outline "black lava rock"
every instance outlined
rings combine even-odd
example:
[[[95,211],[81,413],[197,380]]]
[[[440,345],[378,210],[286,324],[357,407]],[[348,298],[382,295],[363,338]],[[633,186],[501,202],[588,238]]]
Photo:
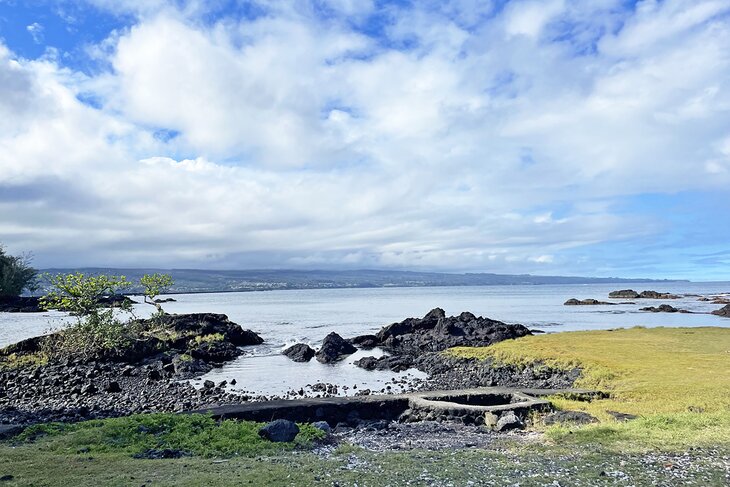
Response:
[[[300,431],[298,426],[294,422],[283,419],[277,419],[277,420],[270,422],[259,430],[259,436],[273,442],[290,442],[294,440]]]
[[[284,355],[288,357],[295,362],[309,362],[315,355],[315,350],[306,344],[300,343],[287,348],[283,352]]]
[[[315,356],[320,363],[333,363],[343,358],[344,356],[349,355],[357,351],[356,347],[349,343],[336,333],[333,332],[326,336],[321,347]]]
[[[416,318],[410,318],[398,323],[392,324],[381,329],[376,336],[378,340],[378,345],[398,355],[408,354],[413,355],[419,355],[426,352],[435,352],[458,346],[487,346],[505,340],[530,335],[530,330],[520,324],[508,324],[487,318],[477,317],[471,313],[465,312],[457,316],[446,317],[442,309],[436,308],[420,319]]]
[[[730,317],[730,304],[727,305],[717,310],[711,312],[714,315],[725,317]]]

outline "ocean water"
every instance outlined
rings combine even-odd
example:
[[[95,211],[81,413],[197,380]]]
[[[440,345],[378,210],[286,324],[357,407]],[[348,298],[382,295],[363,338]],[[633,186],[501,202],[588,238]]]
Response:
[[[354,289],[329,289],[171,295],[178,301],[164,304],[166,311],[173,313],[210,312],[227,314],[231,320],[260,334],[267,341],[261,345],[247,348],[239,359],[204,376],[215,381],[236,379],[237,385],[231,389],[271,395],[280,394],[320,381],[348,387],[347,395],[366,388],[378,391],[390,384],[395,391],[399,386],[392,381],[406,375],[421,376],[416,370],[399,374],[380,371],[369,372],[355,367],[352,362],[363,356],[382,353],[378,351],[359,352],[336,365],[323,365],[315,361],[305,364],[293,363],[280,353],[287,346],[301,341],[317,347],[329,332],[335,331],[345,338],[378,331],[382,326],[410,317],[421,317],[434,307],[441,307],[450,315],[464,311],[510,323],[521,323],[531,328],[549,332],[643,326],[730,326],[730,319],[707,314],[721,306],[698,301],[694,295],[671,301],[637,300],[635,305],[593,306],[563,306],[568,298],[593,298],[607,300],[609,291],[632,286],[637,291],[649,289],[665,292],[702,295],[730,293],[730,283],[647,283],[618,286],[614,284],[447,287]],[[62,326],[68,319],[62,312],[27,314],[0,313],[0,347]],[[640,307],[657,305],[663,303],[692,311],[697,314],[640,313]],[[138,316],[147,316],[153,307],[141,304],[134,307]]]

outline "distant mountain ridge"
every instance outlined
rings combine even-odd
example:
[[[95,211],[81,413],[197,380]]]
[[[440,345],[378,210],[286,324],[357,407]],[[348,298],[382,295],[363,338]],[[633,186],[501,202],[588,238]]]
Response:
[[[534,285],[557,284],[626,283],[655,282],[688,282],[679,280],[629,279],[617,278],[598,278],[574,276],[550,276],[495,274],[491,273],[450,273],[378,270],[345,270],[341,271],[321,270],[227,270],[124,268],[53,268],[41,270],[42,273],[60,274],[78,271],[90,274],[102,274],[125,275],[129,280],[136,281],[144,274],[158,272],[171,274],[175,282],[169,293],[180,293],[233,292],[290,289],[375,288],[392,287],[476,286],[481,285]]]

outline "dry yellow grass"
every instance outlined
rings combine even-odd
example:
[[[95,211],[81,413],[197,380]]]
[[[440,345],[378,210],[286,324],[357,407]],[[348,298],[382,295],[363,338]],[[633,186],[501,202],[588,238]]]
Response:
[[[606,331],[588,331],[539,335],[500,343],[490,347],[453,349],[449,352],[459,356],[484,359],[491,358],[498,362],[522,365],[537,362],[560,368],[580,367],[584,371],[576,386],[585,388],[599,389],[610,393],[610,398],[588,402],[572,401],[557,397],[551,399],[558,408],[585,411],[602,420],[600,424],[574,430],[553,427],[549,433],[557,438],[630,441],[662,447],[730,444],[730,328],[637,328]],[[622,423],[616,423],[606,411],[616,411],[641,416],[638,420]]]

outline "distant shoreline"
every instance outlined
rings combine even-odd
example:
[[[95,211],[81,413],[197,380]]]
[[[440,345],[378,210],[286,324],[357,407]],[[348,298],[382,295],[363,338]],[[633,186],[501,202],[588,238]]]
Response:
[[[606,284],[625,285],[643,283],[657,284],[691,282],[687,280],[662,280],[643,278],[630,279],[620,278],[599,278],[575,276],[543,276],[524,274],[520,275],[481,273],[464,273],[460,274],[429,272],[371,270],[330,271],[324,270],[225,270],[124,268],[54,268],[41,270],[42,274],[64,274],[78,271],[88,274],[124,275],[134,282],[145,274],[159,272],[172,275],[175,285],[166,294],[197,294],[227,292],[248,292],[280,290],[335,289],[361,289],[439,287],[559,285]],[[46,286],[43,282],[36,294],[44,294]],[[139,292],[136,288],[132,288],[128,294]]]

